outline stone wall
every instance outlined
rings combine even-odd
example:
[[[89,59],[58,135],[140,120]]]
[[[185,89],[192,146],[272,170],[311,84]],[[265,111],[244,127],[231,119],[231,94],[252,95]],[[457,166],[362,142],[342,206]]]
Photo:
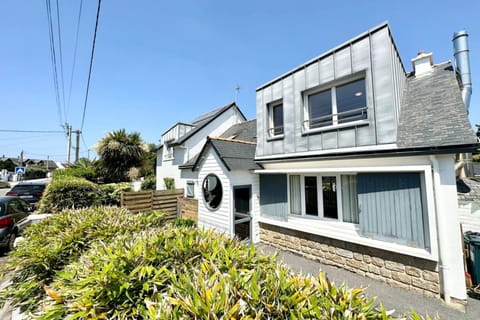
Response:
[[[355,273],[388,283],[390,285],[414,291],[429,296],[440,297],[439,275],[436,262],[368,247],[338,240],[266,224],[260,222],[260,241],[278,248],[290,251],[321,263],[340,267]]]

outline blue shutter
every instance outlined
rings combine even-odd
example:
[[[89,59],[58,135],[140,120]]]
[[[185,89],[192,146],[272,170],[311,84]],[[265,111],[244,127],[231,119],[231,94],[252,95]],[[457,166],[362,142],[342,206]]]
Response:
[[[359,209],[360,229],[363,235],[379,239],[387,240],[416,247],[425,248],[429,246],[427,224],[425,216],[426,212],[424,204],[424,200],[421,180],[422,176],[418,173],[371,173],[367,174],[358,174],[357,179],[358,201]]]
[[[288,200],[287,195],[287,174],[260,174],[260,208],[261,216],[280,219],[287,220],[287,214],[288,210],[287,204]]]

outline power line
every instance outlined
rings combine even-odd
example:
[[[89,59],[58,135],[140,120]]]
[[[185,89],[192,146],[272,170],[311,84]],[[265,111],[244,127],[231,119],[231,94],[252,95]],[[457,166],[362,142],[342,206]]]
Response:
[[[96,38],[98,27],[99,17],[101,5],[101,0],[99,0],[98,3],[97,13],[96,20],[95,28],[91,53],[89,71],[88,75],[87,86],[84,104],[81,126],[80,132],[81,131],[83,131],[85,117],[88,98],[90,82],[93,63],[94,52],[95,50]]]
[[[50,1],[46,0],[47,20],[48,18],[49,35],[51,56],[52,72],[56,99],[57,109],[57,114],[59,121],[61,127],[63,123],[61,106],[59,89],[58,78],[56,59],[55,44],[55,40],[54,36],[51,9]]]
[[[44,130],[23,130],[5,129],[0,129],[0,132],[8,132],[25,133],[64,133],[64,131],[56,131],[50,130],[52,131]]]
[[[71,97],[73,80],[75,71],[77,53],[78,49],[78,42],[80,25],[81,17],[82,12],[83,0],[81,0],[80,3],[79,12],[77,22],[76,37],[74,49],[72,70],[70,81],[68,98],[67,111],[67,115],[69,111]]]
[[[65,106],[65,96],[64,81],[63,60],[62,48],[61,35],[60,12],[59,14],[59,2],[60,1],[56,0],[57,21],[57,31],[58,35],[60,66],[61,80],[62,92],[63,108],[65,119],[67,122],[67,118]]]

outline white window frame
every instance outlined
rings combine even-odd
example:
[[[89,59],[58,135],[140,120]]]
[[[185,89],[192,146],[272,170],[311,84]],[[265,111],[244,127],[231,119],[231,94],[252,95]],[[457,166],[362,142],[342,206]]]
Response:
[[[324,131],[341,128],[367,124],[369,123],[368,118],[369,113],[368,108],[368,90],[366,75],[362,72],[362,73],[349,77],[345,79],[317,87],[305,90],[303,93],[303,125],[302,127],[303,133],[311,133]],[[365,80],[365,100],[366,104],[365,109],[367,112],[367,118],[365,119],[351,121],[343,123],[338,123],[338,115],[336,93],[336,88],[362,79]],[[330,90],[331,97],[332,121],[332,125],[328,125],[314,128],[310,128],[309,96],[326,91]]]
[[[174,146],[169,145],[165,145],[164,148],[164,160],[173,160],[174,158]]]
[[[186,183],[186,188],[185,193],[187,198],[195,198],[195,181],[191,180],[188,180]],[[192,192],[190,195],[189,190],[189,186],[193,187],[191,188]]]
[[[343,221],[342,200],[342,196],[341,183],[339,184],[341,177],[341,175],[337,173],[324,173],[320,174],[316,173],[306,173],[296,174],[292,173],[288,174],[287,181],[288,181],[287,186],[288,214],[289,216],[324,220],[329,221],[335,221],[341,223],[349,223]],[[337,218],[324,217],[323,206],[323,196],[322,177],[336,177],[337,201]],[[318,216],[306,214],[305,187],[305,176],[317,177],[317,200]],[[290,175],[296,176],[294,175],[300,175],[300,185],[301,209],[301,213],[300,215],[292,213],[290,205],[291,201],[290,196]]]
[[[280,139],[284,137],[285,120],[284,115],[284,107],[283,100],[278,100],[268,103],[267,106],[268,121],[267,126],[267,138],[270,140],[276,139]],[[274,121],[273,111],[275,107],[279,106],[280,104],[282,107],[282,116],[283,120],[282,127],[282,133],[278,134],[275,134],[275,130]]]

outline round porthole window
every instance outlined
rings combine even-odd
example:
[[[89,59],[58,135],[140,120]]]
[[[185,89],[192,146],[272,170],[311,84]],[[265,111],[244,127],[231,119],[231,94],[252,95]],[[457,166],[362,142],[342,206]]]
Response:
[[[210,209],[217,209],[222,199],[222,187],[220,179],[214,174],[208,174],[203,181],[202,186],[203,193],[205,201],[207,205]]]

